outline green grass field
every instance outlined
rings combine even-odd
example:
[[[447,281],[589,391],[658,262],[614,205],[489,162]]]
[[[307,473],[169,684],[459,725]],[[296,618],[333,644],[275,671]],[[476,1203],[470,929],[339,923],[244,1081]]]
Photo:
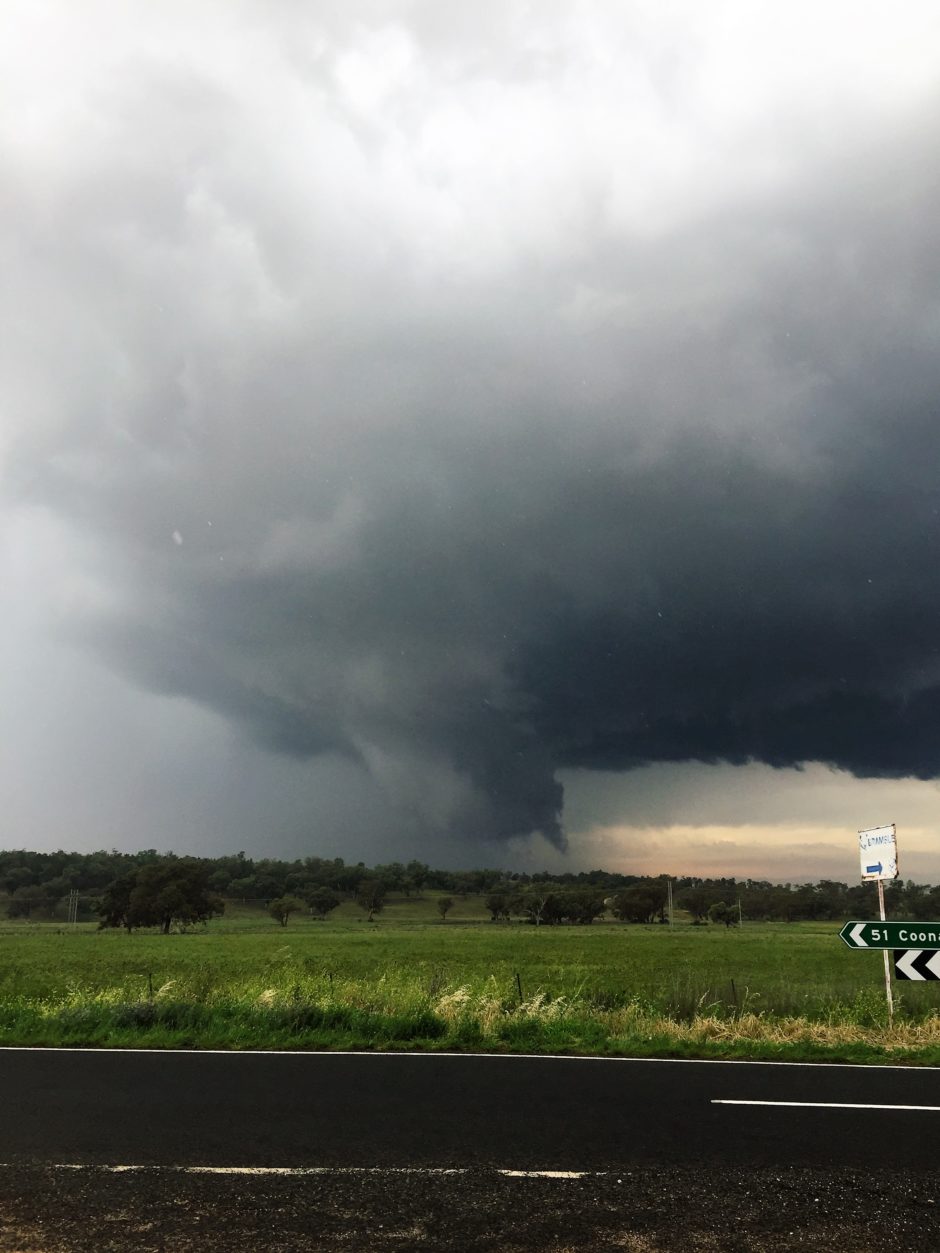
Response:
[[[0,926],[0,1043],[233,1047],[498,1049],[687,1056],[817,1057],[830,1059],[940,1062],[940,985],[903,985],[894,1027],[887,1027],[880,954],[852,952],[838,940],[838,924],[745,924],[744,928],[637,926],[600,922],[588,927],[542,927],[489,923],[478,899],[462,899],[442,924],[432,899],[392,901],[372,925],[349,903],[325,922],[296,917],[283,929],[261,911],[230,905],[225,917],[189,934],[98,932],[94,926],[8,922]]]

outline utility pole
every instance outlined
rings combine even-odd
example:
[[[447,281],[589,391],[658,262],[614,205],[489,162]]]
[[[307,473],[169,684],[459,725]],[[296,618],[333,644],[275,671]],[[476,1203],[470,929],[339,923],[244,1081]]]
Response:
[[[67,917],[68,923],[77,923],[78,919],[78,901],[79,895],[78,890],[74,889],[69,891],[68,908],[68,913]]]
[[[673,887],[671,877],[667,879],[667,907],[670,927],[674,924],[673,907]]]

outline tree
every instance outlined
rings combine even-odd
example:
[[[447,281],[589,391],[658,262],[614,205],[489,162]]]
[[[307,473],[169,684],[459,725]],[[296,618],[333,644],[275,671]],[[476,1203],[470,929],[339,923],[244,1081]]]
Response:
[[[266,900],[270,900],[284,893],[284,870],[283,863],[279,863],[269,859],[255,863],[256,877],[256,891],[259,898]]]
[[[694,923],[699,924],[706,919],[711,901],[709,894],[704,888],[694,887],[682,893],[678,898],[678,905],[690,914]]]
[[[436,906],[442,922],[445,921],[447,913],[453,908],[454,902],[453,898],[445,896],[437,899]]]
[[[132,873],[114,879],[105,889],[95,908],[100,917],[99,929],[124,926],[129,933],[135,924],[131,917],[130,904],[130,896],[135,884],[136,874]]]
[[[666,900],[666,890],[659,881],[636,884],[616,894],[611,899],[610,906],[616,917],[624,921],[635,923],[652,923],[665,906]]]
[[[381,880],[389,891],[402,891],[405,879],[408,878],[405,866],[400,862],[387,863],[374,866],[374,874]]]
[[[505,918],[508,922],[510,915],[511,901],[509,896],[504,893],[491,893],[485,899],[485,906],[491,915],[491,921],[496,922],[501,918]]]
[[[220,894],[225,894],[230,892],[233,880],[229,871],[224,869],[216,869],[210,875],[208,881],[211,890]]]
[[[356,902],[368,915],[367,921],[373,921],[374,915],[383,909],[386,890],[384,883],[377,879],[361,879],[356,890]]]
[[[602,894],[591,891],[572,891],[561,894],[558,899],[560,917],[570,923],[580,925],[589,925],[604,912],[606,907]]]
[[[50,916],[58,898],[49,895],[47,889],[38,885],[25,885],[17,888],[10,898],[7,909],[7,915],[10,919],[23,918],[28,918],[35,914],[42,914]]]
[[[408,877],[416,892],[420,895],[424,886],[427,882],[430,873],[430,869],[426,864],[416,860],[411,860],[405,868]]]
[[[322,920],[340,904],[340,898],[327,888],[320,887],[314,889],[307,894],[306,899],[311,911]]]
[[[6,871],[3,884],[7,892],[12,895],[20,888],[34,885],[35,877],[32,871],[27,866],[16,866]]]
[[[234,897],[243,900],[253,899],[259,897],[258,880],[254,874],[250,874],[230,880],[228,891]]]
[[[554,913],[555,897],[547,885],[537,885],[529,888],[519,899],[520,910],[525,914],[528,920],[538,926],[555,921]]]
[[[224,912],[224,901],[209,890],[208,884],[209,866],[193,858],[168,858],[141,866],[110,884],[96,907],[100,917],[99,928],[124,926],[129,931],[140,926],[158,926],[167,935],[174,924],[182,928],[204,922]]]
[[[734,904],[730,905],[722,901],[714,903],[709,909],[708,914],[709,921],[715,924],[723,924],[728,928],[737,925],[739,920],[738,907]]]
[[[268,909],[269,915],[282,926],[286,927],[291,914],[304,909],[304,901],[294,895],[284,895],[269,902]]]

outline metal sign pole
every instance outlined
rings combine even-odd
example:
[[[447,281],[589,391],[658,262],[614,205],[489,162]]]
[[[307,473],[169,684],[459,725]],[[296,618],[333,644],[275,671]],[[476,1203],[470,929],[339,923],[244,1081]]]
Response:
[[[888,1012],[889,1027],[893,1025],[894,1008],[890,969],[889,954],[887,948],[883,952],[886,997]],[[886,921],[884,890],[883,881],[879,878],[877,882],[880,914],[880,918],[882,922]]]

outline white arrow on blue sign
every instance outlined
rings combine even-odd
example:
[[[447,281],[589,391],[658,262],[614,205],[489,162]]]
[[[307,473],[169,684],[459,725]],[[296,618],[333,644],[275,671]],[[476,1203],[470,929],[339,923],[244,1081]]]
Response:
[[[898,878],[898,861],[896,824],[859,831],[860,874],[863,881],[872,881]]]

